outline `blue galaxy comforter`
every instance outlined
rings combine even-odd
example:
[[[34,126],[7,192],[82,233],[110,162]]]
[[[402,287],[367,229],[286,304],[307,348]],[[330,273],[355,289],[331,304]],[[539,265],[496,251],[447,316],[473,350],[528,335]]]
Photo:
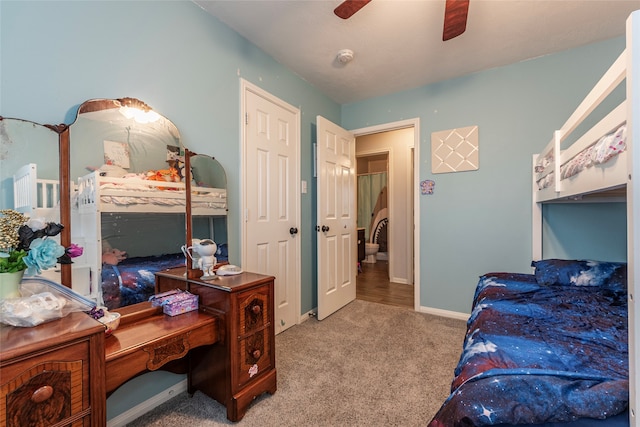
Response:
[[[103,264],[101,276],[102,282],[102,294],[105,306],[110,310],[146,301],[155,293],[155,272],[185,265],[185,259],[183,253],[166,255],[128,258],[116,265]]]
[[[586,268],[571,266],[577,273],[567,273],[566,266],[553,265],[555,275],[549,280],[549,271],[537,265],[536,275],[494,273],[482,276],[477,287],[462,353],[451,388],[451,394],[429,425],[435,427],[471,426],[503,424],[527,424],[571,421],[583,417],[601,419],[626,411],[628,404],[627,305],[626,278],[614,278],[617,267],[608,272],[605,281],[581,280],[594,272],[590,263]]]

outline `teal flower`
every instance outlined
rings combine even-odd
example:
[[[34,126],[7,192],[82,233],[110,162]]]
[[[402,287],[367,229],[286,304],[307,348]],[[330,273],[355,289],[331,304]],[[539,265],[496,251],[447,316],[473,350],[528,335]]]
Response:
[[[0,210],[0,273],[27,270],[26,275],[40,274],[44,270],[55,267],[56,263],[69,264],[73,262],[71,258],[81,256],[84,248],[72,243],[66,250],[60,245],[49,238],[56,236],[65,228],[62,224],[47,222],[41,218],[31,218],[12,209]]]
[[[31,242],[27,256],[22,259],[27,266],[27,269],[25,273],[28,276],[39,274],[44,270],[51,268],[56,266],[59,257],[65,254],[65,248],[53,240],[51,239],[36,238]]]

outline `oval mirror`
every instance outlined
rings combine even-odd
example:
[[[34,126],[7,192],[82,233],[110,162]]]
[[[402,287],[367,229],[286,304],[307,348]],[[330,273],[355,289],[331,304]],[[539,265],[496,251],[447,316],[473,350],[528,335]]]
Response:
[[[85,248],[82,262],[75,261],[73,279],[74,288],[93,298],[110,309],[146,301],[155,292],[155,272],[171,268],[187,268],[183,247],[186,243],[186,203],[184,159],[185,150],[178,129],[171,121],[154,111],[141,101],[131,98],[115,100],[90,100],[80,105],[76,119],[69,129],[70,147],[70,175],[75,184],[71,204],[71,239]],[[226,220],[218,220],[220,209],[216,204],[220,199],[194,186],[192,203],[203,203],[195,212],[199,218],[194,222],[200,238],[217,238],[223,236],[226,243]],[[226,180],[221,166],[212,158],[196,159],[199,180],[211,188],[222,188],[226,197]]]

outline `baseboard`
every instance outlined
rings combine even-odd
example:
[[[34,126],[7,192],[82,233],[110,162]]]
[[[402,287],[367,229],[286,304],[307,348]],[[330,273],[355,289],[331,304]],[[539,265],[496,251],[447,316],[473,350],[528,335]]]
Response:
[[[164,390],[132,408],[107,421],[107,427],[122,427],[167,401],[181,393],[187,391],[187,379],[185,379]]]
[[[430,314],[434,315],[462,320],[467,321],[470,314],[434,308],[422,306],[421,305],[419,311],[423,313]]]
[[[390,282],[395,283],[401,284],[408,285],[410,284],[406,278],[391,277],[389,280]]]

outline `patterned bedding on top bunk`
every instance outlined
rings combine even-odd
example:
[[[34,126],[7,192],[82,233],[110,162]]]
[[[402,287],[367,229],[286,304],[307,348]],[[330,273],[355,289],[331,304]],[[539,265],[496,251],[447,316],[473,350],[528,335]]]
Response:
[[[586,168],[605,163],[626,149],[626,125],[622,125],[616,131],[602,137],[594,144],[579,153],[566,163],[562,165],[560,170],[561,179],[565,179],[577,174]],[[554,173],[552,172],[547,175],[538,181],[538,189],[543,189],[548,187],[553,184],[554,178]],[[545,167],[553,161],[553,155],[541,158],[536,166],[537,173],[543,171]]]
[[[185,193],[184,180],[174,168],[162,170],[151,170],[141,173],[130,173],[119,167],[112,165],[103,165],[100,169],[79,179],[79,185],[80,193],[76,195],[78,204],[82,205],[96,202],[95,192],[99,189],[100,202],[120,206],[144,205],[165,206],[185,206]],[[203,182],[194,182],[192,189],[192,208],[203,208],[226,209],[227,205],[225,189],[211,188]]]
[[[160,188],[156,187],[151,187],[140,184],[140,180],[133,178],[130,183],[124,182],[105,182],[100,185],[101,191],[106,190],[115,190],[110,194],[100,196],[100,201],[104,203],[122,206],[139,205],[180,206],[185,206],[184,189],[165,187]],[[220,189],[216,191],[192,191],[192,195],[197,197],[191,201],[194,208],[205,208],[226,209],[226,191]],[[122,192],[126,194],[120,195],[114,192]],[[175,194],[180,196],[167,197]],[[197,196],[204,196],[199,200]],[[132,195],[133,190],[136,194]]]
[[[625,264],[584,261],[545,260],[532,263],[536,274],[491,273],[481,277],[477,287],[462,354],[452,384],[451,393],[428,427],[476,426],[502,424],[528,424],[571,421],[580,418],[602,419],[624,412],[628,406],[627,288]]]

